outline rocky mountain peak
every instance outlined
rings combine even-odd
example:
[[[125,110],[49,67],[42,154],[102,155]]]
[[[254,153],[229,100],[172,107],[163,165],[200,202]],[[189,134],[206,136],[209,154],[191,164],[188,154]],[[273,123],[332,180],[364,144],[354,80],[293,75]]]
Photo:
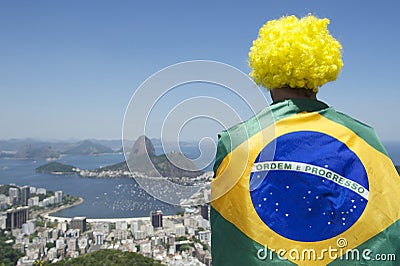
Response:
[[[155,149],[150,139],[143,135],[137,139],[132,148],[130,156],[137,156],[146,155],[146,154],[150,157],[155,156]]]

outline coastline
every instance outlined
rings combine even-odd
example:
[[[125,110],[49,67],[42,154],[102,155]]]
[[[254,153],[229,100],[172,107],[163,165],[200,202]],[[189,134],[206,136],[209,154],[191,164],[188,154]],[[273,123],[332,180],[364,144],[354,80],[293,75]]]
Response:
[[[37,216],[39,216],[42,218],[47,219],[54,216],[49,216],[52,214],[61,211],[61,210],[73,207],[79,205],[84,202],[84,199],[81,197],[79,197],[78,201],[74,202],[75,203],[68,205],[64,205],[41,213]],[[63,219],[65,219],[64,218],[60,217],[58,217]],[[68,219],[69,218],[65,218],[66,219]]]
[[[52,216],[51,214],[55,213],[64,209],[70,208],[78,205],[84,202],[84,199],[81,197],[79,197],[78,201],[77,201],[70,205],[64,205],[54,209],[43,212],[40,214],[38,216],[51,222],[56,222],[65,221],[69,222],[73,219],[72,218],[66,217]],[[127,222],[143,220],[150,219],[150,217],[128,217],[126,218],[87,218],[86,221],[90,223],[97,222],[108,222],[113,223],[121,221],[127,221]],[[165,219],[175,219],[179,217],[180,216],[174,215],[167,215],[162,217]]]
[[[87,223],[104,222],[114,223],[118,222],[125,221],[129,223],[132,221],[149,220],[150,220],[150,217],[129,217],[125,218],[86,218]],[[43,218],[51,222],[57,222],[64,221],[69,222],[73,219],[72,218],[66,217],[60,217],[47,215],[43,217]],[[182,216],[173,215],[169,215],[171,216],[163,216],[163,219],[175,219],[180,217]]]

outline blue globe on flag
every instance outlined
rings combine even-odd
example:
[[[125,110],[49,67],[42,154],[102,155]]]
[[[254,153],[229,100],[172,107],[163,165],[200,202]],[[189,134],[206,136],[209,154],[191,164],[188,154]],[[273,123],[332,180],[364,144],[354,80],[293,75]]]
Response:
[[[256,159],[250,178],[250,193],[252,202],[257,213],[263,222],[276,233],[286,238],[297,241],[310,242],[325,240],[337,236],[350,228],[361,216],[368,202],[368,192],[369,188],[367,175],[364,166],[356,154],[340,141],[324,133],[309,131],[298,131],[283,135],[279,137],[264,147]],[[271,153],[275,147],[275,156],[271,162]]]

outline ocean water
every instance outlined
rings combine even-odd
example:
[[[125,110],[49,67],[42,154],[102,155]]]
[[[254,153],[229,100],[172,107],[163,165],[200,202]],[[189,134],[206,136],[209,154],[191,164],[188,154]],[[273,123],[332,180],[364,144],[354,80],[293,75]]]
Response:
[[[26,185],[45,188],[54,191],[61,190],[70,195],[83,197],[85,201],[81,204],[77,206],[63,210],[55,214],[57,216],[67,217],[84,216],[91,218],[110,218],[141,217],[148,216],[150,211],[160,209],[166,214],[174,214],[182,209],[178,206],[171,205],[153,198],[140,188],[134,179],[123,178],[107,179],[99,179],[81,178],[76,175],[52,175],[36,173],[34,169],[39,166],[46,163],[46,161],[0,159],[0,184],[8,184],[13,183],[20,186]],[[92,169],[120,162],[124,160],[123,154],[105,154],[96,156],[67,156],[60,159],[59,162],[76,166],[82,169]],[[386,142],[384,145],[395,165],[400,165],[400,142]],[[170,191],[172,197],[174,191]]]
[[[400,165],[400,142],[394,141],[390,141],[392,142],[383,142],[383,144],[387,151],[390,157],[395,165]]]
[[[46,163],[45,161],[22,160],[0,159],[0,184],[8,184],[13,183],[20,186],[25,185],[45,188],[54,191],[61,190],[65,193],[75,196],[80,196],[84,198],[84,202],[77,206],[60,211],[53,215],[65,217],[85,216],[89,218],[110,218],[141,217],[148,216],[150,211],[161,209],[164,214],[171,215],[182,209],[178,206],[170,205],[153,198],[140,188],[134,179],[123,178],[107,179],[82,178],[77,175],[53,175],[36,173],[34,169],[39,166]],[[110,165],[124,160],[123,154],[107,154],[96,156],[70,156],[61,158],[59,162],[73,165],[85,169],[94,169],[101,166]]]

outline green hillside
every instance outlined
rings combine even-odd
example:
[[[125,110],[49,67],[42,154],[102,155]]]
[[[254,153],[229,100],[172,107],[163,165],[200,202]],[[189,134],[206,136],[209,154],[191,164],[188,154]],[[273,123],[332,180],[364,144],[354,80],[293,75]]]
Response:
[[[75,155],[93,155],[97,154],[110,153],[115,152],[110,148],[101,144],[92,142],[93,141],[86,140],[81,142],[68,149],[63,152],[64,154]]]
[[[57,162],[51,162],[44,165],[40,166],[35,169],[36,172],[41,173],[49,174],[60,173],[68,174],[69,173],[77,173],[74,171],[75,167],[71,165],[68,165]]]
[[[79,256],[78,258],[73,259],[69,259],[54,263],[46,263],[43,265],[53,265],[57,266],[62,265],[88,265],[95,266],[99,265],[116,266],[124,265],[137,266],[145,266],[149,265],[158,266],[164,265],[158,261],[145,257],[139,253],[125,252],[120,251],[116,250],[100,250],[95,252]]]

